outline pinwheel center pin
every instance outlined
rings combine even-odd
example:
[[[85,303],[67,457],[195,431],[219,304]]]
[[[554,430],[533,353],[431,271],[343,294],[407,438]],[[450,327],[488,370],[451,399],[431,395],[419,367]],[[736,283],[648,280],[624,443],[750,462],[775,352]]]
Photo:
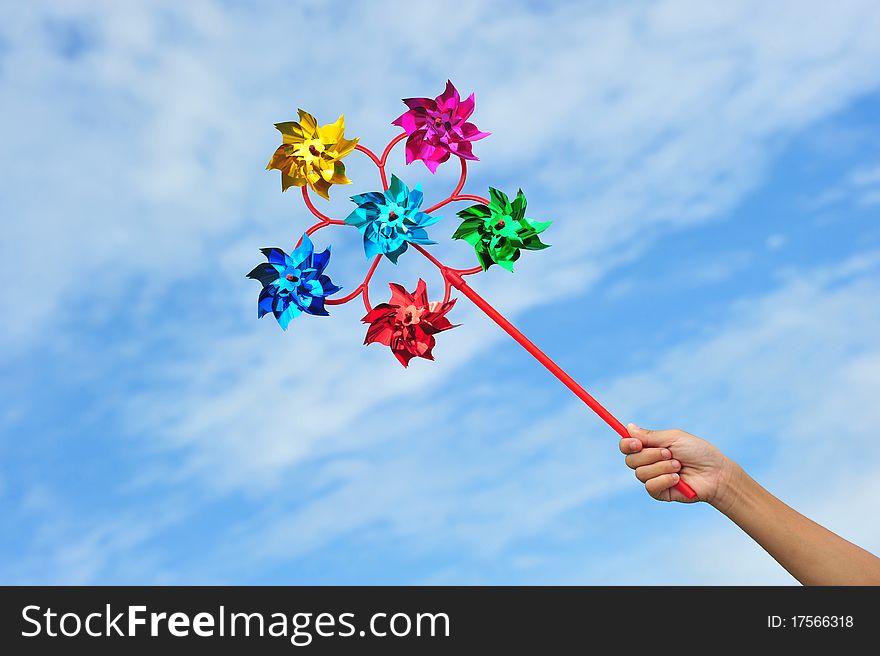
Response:
[[[539,236],[552,222],[532,220],[526,216],[527,199],[520,189],[514,198],[491,186],[487,198],[462,192],[467,178],[467,161],[479,159],[472,152],[473,143],[490,135],[468,121],[475,108],[474,94],[463,100],[450,81],[443,93],[433,98],[405,98],[408,110],[391,123],[404,129],[378,154],[344,136],[344,115],[334,123],[320,126],[312,115],[298,109],[300,121],[275,124],[285,138],[266,167],[281,171],[282,192],[293,186],[301,187],[304,204],[319,221],[307,229],[290,255],[277,248],[261,249],[268,261],[257,266],[247,275],[263,284],[258,303],[259,318],[271,312],[284,330],[300,314],[327,316],[326,306],[341,305],[360,297],[368,313],[361,320],[368,325],[364,344],[379,343],[387,347],[404,367],[414,358],[434,360],[435,335],[455,327],[446,317],[457,301],[450,296],[454,288],[468,298],[605,421],[620,437],[629,437],[628,431],[616,418],[468,284],[463,278],[484,271],[496,264],[510,272],[523,252],[547,249]],[[330,226],[352,226],[361,233],[366,256],[373,260],[362,282],[343,298],[328,298],[341,290],[325,272],[330,259],[330,248],[316,253],[310,236]],[[411,247],[439,270],[446,288],[442,301],[429,301],[426,282],[420,278],[412,293],[400,284],[391,283],[391,300],[372,306],[368,286],[384,256],[393,263]],[[458,183],[447,198],[421,210],[424,194],[419,184],[411,189],[393,174],[389,183],[385,169],[393,147],[404,141],[406,165],[421,160],[432,174],[454,155],[462,168]],[[351,184],[341,160],[355,150],[367,156],[378,169],[381,189],[351,196],[357,207],[346,219],[333,218],[316,209],[309,195],[309,188],[327,201],[332,185]],[[464,241],[474,249],[479,266],[464,269],[452,268],[440,261],[424,246],[434,244],[425,230],[442,218],[434,213],[447,204],[466,201],[476,203],[456,213],[462,221],[451,238]],[[688,498],[696,498],[695,493],[682,479],[674,486]],[[294,294],[283,280],[302,283]]]
[[[420,323],[422,314],[425,312],[425,308],[419,308],[414,305],[410,305],[402,311],[402,322],[406,325],[415,325]]]

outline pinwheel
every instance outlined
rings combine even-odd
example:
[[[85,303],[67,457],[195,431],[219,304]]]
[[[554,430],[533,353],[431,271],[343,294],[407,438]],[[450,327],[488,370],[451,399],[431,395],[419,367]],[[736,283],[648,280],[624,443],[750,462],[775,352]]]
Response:
[[[467,297],[622,437],[630,437],[624,425],[466,282],[466,277],[485,271],[495,263],[510,272],[524,251],[540,251],[549,247],[539,237],[552,223],[526,217],[526,195],[520,189],[512,199],[498,188],[489,187],[489,198],[463,193],[470,161],[478,159],[472,153],[472,142],[488,136],[469,121],[475,107],[473,94],[463,101],[451,82],[447,82],[446,89],[434,98],[405,98],[407,111],[392,122],[404,131],[392,138],[380,155],[344,135],[344,118],[320,128],[312,115],[299,110],[300,121],[276,124],[284,139],[267,168],[281,170],[282,190],[299,185],[305,205],[318,221],[309,227],[290,256],[280,249],[262,249],[268,261],[257,266],[247,275],[263,284],[258,300],[259,317],[271,312],[284,330],[297,315],[327,316],[327,308],[361,298],[367,312],[362,321],[368,325],[364,343],[385,345],[405,368],[417,357],[433,361],[437,335],[454,327],[447,316],[454,308],[453,289]],[[329,298],[341,290],[328,278],[329,249],[315,254],[310,235],[332,226],[356,228],[362,234],[365,253],[372,261],[362,282],[342,298]],[[390,301],[372,306],[369,285],[383,257],[394,263],[411,249],[440,271],[445,287],[442,298],[431,300],[425,282],[419,279],[412,293],[403,285],[392,283]],[[455,155],[461,169],[457,184],[446,198],[424,208],[421,187],[409,187],[394,173],[388,181],[389,158],[395,146],[405,140],[405,164],[421,159],[432,173]],[[351,184],[341,159],[356,150],[376,165],[383,188],[352,195],[355,206],[345,219],[334,218],[320,211],[311,200],[309,188],[327,200],[332,184]],[[468,243],[474,250],[478,266],[458,269],[444,264],[425,247],[432,244],[425,228],[442,219],[434,213],[449,203],[472,202],[456,214],[462,220],[452,237]],[[686,498],[696,498],[696,492],[682,479],[675,486]]]
[[[344,116],[340,116],[337,122],[319,127],[315,118],[310,114],[301,109],[297,111],[301,121],[277,123],[276,127],[282,134],[282,145],[278,147],[266,168],[281,170],[282,192],[293,186],[303,187],[307,185],[324,198],[329,200],[329,189],[332,184],[351,184],[345,173],[345,167],[341,160],[355,149],[358,139],[344,139]]]
[[[504,192],[489,187],[490,201],[488,205],[481,203],[467,208],[457,213],[464,220],[451,238],[465,240],[474,247],[483,270],[496,263],[509,271],[513,272],[513,264],[520,256],[521,250],[540,250],[550,247],[540,241],[538,235],[546,229],[552,222],[533,221],[525,217],[526,199],[521,189],[512,203]]]
[[[410,98],[402,100],[409,109],[391,123],[403,128],[407,136],[405,151],[407,164],[421,159],[432,173],[453,154],[463,159],[477,160],[472,151],[472,142],[487,137],[490,133],[482,132],[472,123],[466,121],[474,111],[475,102],[473,93],[463,102],[451,81],[447,81],[445,91],[433,99],[427,98]]]
[[[429,302],[426,283],[420,279],[414,292],[410,293],[396,283],[390,284],[392,296],[388,303],[378,304],[361,320],[369,325],[364,344],[376,342],[389,346],[397,359],[406,367],[414,356],[433,360],[432,350],[435,344],[434,335],[454,327],[445,316],[453,307],[455,300]]]
[[[441,217],[433,217],[419,210],[423,197],[419,184],[412,191],[393,174],[391,184],[384,192],[372,192],[357,195],[350,198],[359,206],[346,218],[345,222],[358,228],[363,234],[366,257],[383,254],[396,264],[399,256],[406,251],[409,243],[414,243],[426,245],[437,243],[428,239],[425,227],[437,222]]]
[[[282,329],[286,330],[291,320],[303,312],[314,315],[329,315],[324,306],[326,297],[340,291],[341,287],[336,286],[324,272],[330,258],[330,247],[318,254],[314,253],[313,244],[307,235],[303,235],[299,245],[290,256],[279,248],[266,248],[262,250],[268,261],[255,267],[247,276],[260,281],[263,286],[258,302],[258,318],[272,312]]]

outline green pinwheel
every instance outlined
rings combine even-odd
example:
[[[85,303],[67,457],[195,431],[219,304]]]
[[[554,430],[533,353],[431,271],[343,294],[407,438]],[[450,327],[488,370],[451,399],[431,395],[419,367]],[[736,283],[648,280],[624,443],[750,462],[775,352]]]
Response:
[[[487,270],[492,264],[497,264],[509,271],[513,272],[513,264],[520,256],[521,250],[542,250],[550,246],[541,242],[538,235],[551,225],[552,221],[541,222],[528,219],[525,215],[527,201],[521,189],[517,191],[516,198],[511,202],[505,192],[489,187],[490,205],[480,204],[470,206],[456,214],[464,220],[453,235],[453,239],[463,239],[473,246],[483,270]]]

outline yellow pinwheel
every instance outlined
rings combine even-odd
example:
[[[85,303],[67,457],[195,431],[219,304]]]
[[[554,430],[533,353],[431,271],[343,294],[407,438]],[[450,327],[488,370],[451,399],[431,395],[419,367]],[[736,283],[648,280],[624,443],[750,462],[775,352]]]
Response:
[[[282,122],[274,126],[282,133],[283,143],[275,152],[267,166],[267,170],[276,169],[281,172],[282,192],[293,186],[308,186],[323,198],[329,200],[329,187],[334,184],[350,184],[351,180],[345,174],[345,167],[341,160],[355,148],[358,139],[344,139],[344,116],[340,116],[336,122],[319,127],[315,118],[309,113],[299,108],[299,122]]]

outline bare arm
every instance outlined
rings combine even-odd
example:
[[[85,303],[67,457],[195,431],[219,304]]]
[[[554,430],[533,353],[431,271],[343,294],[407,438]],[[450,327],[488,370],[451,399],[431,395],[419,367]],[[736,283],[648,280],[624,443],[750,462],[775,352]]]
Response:
[[[759,544],[794,577],[804,585],[880,585],[880,559],[809,519],[779,500],[755,481],[738,465],[705,440],[680,430],[649,431],[631,424],[628,428],[631,438],[620,440],[620,450],[627,455],[625,463],[632,468],[651,496],[660,500],[689,502],[672,487],[682,475],[696,492],[699,500],[709,503],[728,517]]]

